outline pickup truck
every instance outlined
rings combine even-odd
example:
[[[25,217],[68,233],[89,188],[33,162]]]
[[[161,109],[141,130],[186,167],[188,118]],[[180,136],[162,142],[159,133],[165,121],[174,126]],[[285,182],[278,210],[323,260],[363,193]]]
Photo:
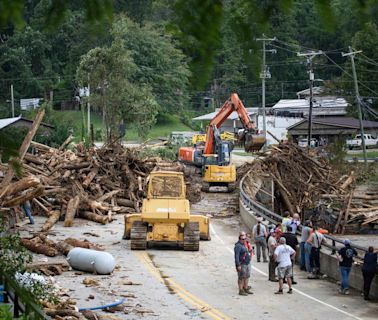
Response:
[[[351,150],[354,148],[362,148],[362,143],[361,134],[359,134],[353,139],[347,139],[346,142],[346,146]],[[378,138],[373,137],[371,134],[365,134],[364,136],[365,140],[365,144],[366,148],[378,148]]]

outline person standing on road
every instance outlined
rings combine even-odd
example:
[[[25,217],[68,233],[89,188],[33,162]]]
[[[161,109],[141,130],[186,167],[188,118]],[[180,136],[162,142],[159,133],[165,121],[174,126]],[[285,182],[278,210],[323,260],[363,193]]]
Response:
[[[246,296],[253,293],[248,285],[249,280],[250,276],[250,264],[251,260],[252,248],[250,244],[247,240],[246,233],[244,232],[240,232],[239,237],[239,241],[235,243],[234,252],[235,263],[236,269],[238,275],[238,279],[239,295]]]
[[[316,279],[319,277],[320,271],[320,255],[321,245],[326,243],[324,235],[322,234],[318,231],[316,226],[314,226],[312,232],[307,240],[307,241],[311,246],[311,260],[313,265],[312,272],[311,270],[312,274],[308,276],[311,279]]]
[[[286,240],[283,236],[279,240],[280,245],[275,249],[274,256],[275,260],[278,262],[277,273],[279,280],[279,290],[274,294],[283,294],[283,282],[286,277],[289,288],[288,293],[291,294],[292,292],[292,262],[295,258],[295,252],[290,246],[286,245]]]
[[[252,232],[253,234],[253,238],[255,242],[257,250],[257,262],[260,262],[261,254],[262,252],[263,260],[264,262],[268,262],[266,254],[267,245],[266,242],[267,233],[266,228],[261,222],[262,222],[262,218],[258,218],[258,222],[257,223],[253,228]]]
[[[370,246],[367,253],[365,254],[364,258],[364,262],[362,268],[362,270],[364,281],[363,291],[365,300],[370,300],[369,295],[371,284],[375,275],[377,268],[377,256],[378,250],[374,251],[374,247]]]
[[[276,282],[275,270],[277,266],[277,264],[274,258],[274,252],[277,246],[277,235],[274,228],[273,228],[270,233],[270,234],[267,245],[268,246],[269,260],[269,281]]]
[[[353,257],[358,255],[355,249],[351,247],[351,243],[350,240],[346,239],[344,241],[344,247],[339,250],[336,254],[339,261],[339,265],[341,280],[341,286],[339,290],[339,293],[347,295],[349,294],[349,274],[351,270],[353,262]]]
[[[296,235],[292,233],[292,228],[289,224],[287,227],[287,232],[283,234],[283,236],[286,240],[286,244],[288,245],[297,253],[298,240]],[[298,283],[294,281],[294,278],[293,269],[295,261],[293,259],[292,264],[292,275],[293,273],[292,280],[292,284],[296,284]]]
[[[312,248],[311,244],[307,243],[307,241],[310,235],[312,230],[311,228],[312,224],[311,221],[307,220],[302,228],[300,243],[301,261],[301,270],[306,271],[311,274],[312,267],[310,258],[311,254],[311,248]]]

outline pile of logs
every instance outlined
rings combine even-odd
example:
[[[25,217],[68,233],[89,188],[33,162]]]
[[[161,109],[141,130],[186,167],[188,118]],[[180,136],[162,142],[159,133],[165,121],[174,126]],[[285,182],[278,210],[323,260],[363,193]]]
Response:
[[[0,189],[0,207],[13,207],[24,203],[29,200],[33,203],[33,213],[40,212],[48,217],[41,231],[46,232],[59,220],[64,218],[64,226],[69,227],[73,225],[75,216],[104,224],[112,220],[112,215],[118,213],[132,213],[139,212],[147,186],[149,173],[153,170],[181,171],[185,173],[185,167],[180,163],[162,161],[158,158],[140,159],[139,154],[139,149],[129,149],[117,144],[106,145],[99,149],[95,148],[85,149],[81,144],[77,145],[75,151],[55,149],[32,141],[30,142],[35,154],[26,153],[23,162],[24,173],[25,177]],[[189,181],[187,193],[191,201],[198,201],[200,197],[200,185]],[[188,173],[185,178],[190,179],[192,174]]]
[[[182,165],[176,162],[163,162],[158,158],[140,159],[140,148],[128,149],[117,143],[107,144],[100,148],[86,148],[81,144],[76,145],[73,151],[65,149],[71,140],[71,136],[58,148],[54,148],[32,141],[34,135],[45,113],[42,109],[37,115],[29,132],[21,145],[17,161],[21,162],[23,169],[23,177],[14,183],[15,173],[12,166],[1,164],[0,169],[0,212],[7,212],[11,208],[15,208],[30,201],[32,205],[34,214],[41,213],[48,217],[41,231],[46,232],[59,220],[64,219],[64,226],[69,227],[73,225],[76,216],[103,224],[107,223],[112,220],[112,215],[118,213],[126,214],[139,212],[147,186],[149,173],[153,170],[183,171],[188,182],[187,195],[189,199],[194,202],[200,200],[200,185],[192,180],[193,175]]]
[[[322,205],[327,208],[336,208],[333,212],[336,216],[335,222],[324,225],[332,232],[354,231],[348,227],[352,225],[357,229],[362,226],[374,228],[378,225],[378,192],[372,191],[370,195],[356,190],[356,178],[353,172],[348,175],[341,175],[330,165],[327,159],[318,156],[314,153],[310,154],[296,145],[292,144],[279,144],[266,153],[262,157],[250,164],[246,164],[238,169],[238,176],[245,176],[243,187],[247,194],[254,199],[258,198],[261,191],[268,194],[273,190],[274,208],[281,213],[286,210],[292,213],[300,213],[303,219],[305,211]],[[273,184],[268,190],[263,190],[264,186]]]

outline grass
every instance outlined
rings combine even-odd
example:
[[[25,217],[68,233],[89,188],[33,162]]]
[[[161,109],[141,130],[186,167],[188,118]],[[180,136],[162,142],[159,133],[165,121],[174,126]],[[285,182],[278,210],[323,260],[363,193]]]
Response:
[[[172,131],[192,131],[192,129],[180,121],[179,117],[171,115],[162,115],[157,117],[157,122],[151,130],[148,135],[148,139],[156,139],[162,137],[168,137]],[[82,116],[81,111],[55,111],[57,116],[61,120],[70,123],[74,131],[76,138],[75,140],[80,138],[82,121]],[[91,123],[93,123],[94,131],[101,130],[105,129],[102,123],[102,115],[95,113],[91,113]],[[131,141],[142,141],[139,136],[135,127],[128,128],[128,124],[126,122],[126,140]],[[87,119],[85,117],[85,122]],[[87,117],[87,114],[84,115]]]
[[[363,158],[363,153],[361,152],[362,153],[357,153],[349,154],[348,153],[347,158],[351,159],[356,158]],[[370,158],[378,158],[378,151],[367,151],[367,157]]]

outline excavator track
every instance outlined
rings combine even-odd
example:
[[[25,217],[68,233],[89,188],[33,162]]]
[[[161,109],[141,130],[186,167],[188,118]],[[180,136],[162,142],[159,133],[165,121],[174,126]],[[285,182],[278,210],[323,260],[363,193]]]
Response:
[[[227,187],[227,191],[230,193],[234,191],[236,188],[236,182],[234,183],[229,183]]]
[[[147,247],[147,224],[141,221],[135,221],[131,227],[130,238],[131,239],[130,244],[131,250],[145,250]]]
[[[199,227],[199,223],[197,222],[190,222],[185,226],[184,231],[184,243],[183,248],[184,246],[184,251],[197,251],[199,250],[200,232]]]
[[[210,183],[206,182],[202,182],[202,185],[201,190],[204,192],[209,192],[210,190]]]

